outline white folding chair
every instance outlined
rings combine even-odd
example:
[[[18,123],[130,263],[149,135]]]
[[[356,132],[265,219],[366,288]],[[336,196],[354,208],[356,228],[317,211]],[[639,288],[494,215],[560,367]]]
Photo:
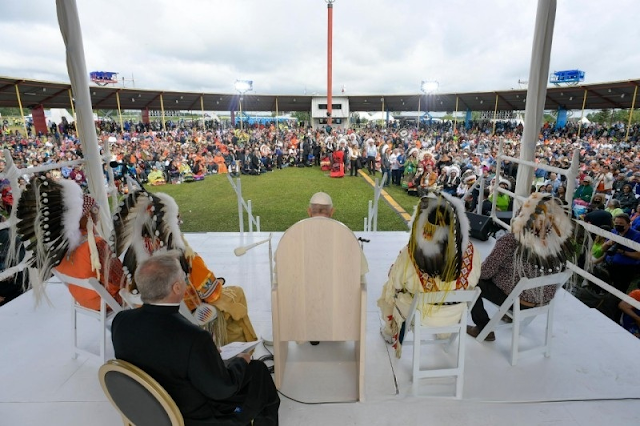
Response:
[[[413,344],[413,355],[412,366],[413,386],[417,387],[419,379],[424,378],[455,377],[455,397],[461,400],[463,391],[465,350],[465,338],[468,312],[475,303],[481,292],[479,287],[469,290],[463,290],[444,292],[421,293],[415,296],[412,303],[405,323],[408,331],[413,329],[413,340],[407,340],[405,335],[404,345]],[[448,351],[455,340],[458,340],[457,365],[451,368],[431,369],[421,369],[421,348],[423,343],[446,343],[445,350]],[[431,309],[438,309],[438,305],[434,305],[434,301],[445,303],[459,303],[462,309],[460,319],[457,323],[451,325],[436,327],[424,325],[422,321],[423,309],[427,306],[431,306]],[[424,340],[422,333],[435,334],[451,334],[447,340],[440,339]]]
[[[107,334],[108,320],[123,309],[122,307],[96,278],[80,279],[63,274],[53,269],[54,276],[67,286],[71,284],[87,289],[95,291],[100,295],[100,309],[96,310],[83,307],[74,300],[72,316],[73,320],[73,342],[76,356],[82,353],[96,356],[100,356],[103,361],[106,362],[106,354]],[[81,313],[99,320],[101,328],[101,337],[99,354],[94,353],[78,347],[77,318],[77,313]]]
[[[512,323],[503,326],[512,326],[511,364],[516,365],[519,357],[526,354],[528,355],[544,353],[545,357],[549,357],[551,353],[551,341],[553,318],[555,302],[555,297],[546,305],[534,307],[522,310],[520,304],[520,294],[524,291],[550,285],[556,286],[556,293],[570,279],[572,272],[567,270],[563,272],[530,279],[525,277],[521,279],[494,316],[490,320],[476,338],[479,341],[483,341],[487,335],[498,327],[502,318],[506,315],[512,318]],[[546,319],[546,331],[543,345],[522,351],[519,350],[520,331],[525,328],[539,315],[544,315]],[[508,311],[512,307],[512,312]]]

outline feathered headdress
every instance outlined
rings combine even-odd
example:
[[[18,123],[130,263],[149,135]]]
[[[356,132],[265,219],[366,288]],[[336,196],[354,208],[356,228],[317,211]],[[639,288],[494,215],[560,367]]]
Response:
[[[516,255],[521,261],[515,263],[520,264],[529,263],[538,267],[542,273],[554,273],[562,270],[567,259],[571,257],[575,252],[572,238],[574,227],[571,219],[559,200],[548,194],[535,192],[525,201],[516,217],[511,222],[511,230],[519,244]]]
[[[502,178],[502,176],[499,180],[499,184],[503,184],[507,186],[507,189],[511,190],[512,186],[511,181],[505,178]]]
[[[43,294],[45,282],[50,278],[52,269],[58,265],[66,254],[73,251],[82,243],[83,239],[80,223],[83,216],[88,216],[87,226],[92,265],[97,277],[100,277],[100,262],[94,236],[94,228],[90,213],[94,213],[97,208],[95,201],[89,195],[84,195],[79,185],[73,181],[61,179],[57,181],[41,176],[34,176],[22,193],[18,202],[16,218],[16,232],[24,244],[25,251],[30,252],[29,268],[29,278],[38,302]]]
[[[464,183],[468,183],[472,181],[475,181],[477,178],[473,170],[469,169],[463,173],[461,178]]]
[[[459,166],[455,165],[453,165],[449,167],[446,174],[450,176],[453,172],[456,172],[458,177],[461,174]]]
[[[180,228],[179,209],[174,199],[166,194],[160,193],[151,194],[143,190],[136,190],[129,194],[119,205],[113,218],[114,230],[111,239],[113,249],[117,256],[124,254],[123,267],[128,283],[134,284],[133,276],[138,264],[151,257],[154,253],[176,249],[187,255],[188,250],[181,233]],[[181,262],[186,274],[190,271],[184,255]]]
[[[412,232],[408,247],[409,253],[419,270],[433,277],[439,277],[442,281],[447,282],[456,280],[460,274],[464,252],[469,244],[469,231],[470,227],[462,201],[444,192],[434,191],[421,198],[412,226]]]

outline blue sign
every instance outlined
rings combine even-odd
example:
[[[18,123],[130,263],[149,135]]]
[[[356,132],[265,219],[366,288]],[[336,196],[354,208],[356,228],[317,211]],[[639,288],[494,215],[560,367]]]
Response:
[[[90,73],[90,79],[94,82],[99,85],[103,85],[110,84],[118,82],[117,77],[118,73],[114,72],[95,71]]]
[[[572,84],[574,85],[584,81],[585,76],[585,72],[580,70],[571,70],[557,71],[553,73],[550,77],[549,82],[556,85],[563,84]]]

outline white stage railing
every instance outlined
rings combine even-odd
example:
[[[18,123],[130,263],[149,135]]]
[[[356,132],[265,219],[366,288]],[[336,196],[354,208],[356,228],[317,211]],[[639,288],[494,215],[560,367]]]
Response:
[[[20,168],[16,166],[10,151],[6,149],[3,152],[3,157],[5,161],[5,169],[3,173],[0,173],[0,179],[8,179],[10,183],[13,198],[13,202],[11,212],[9,219],[0,224],[0,229],[8,228],[17,223],[17,207],[22,191],[17,180],[22,177],[28,180],[29,176],[40,173],[62,168],[66,166],[72,167],[85,164],[85,159],[54,163],[33,167]],[[4,280],[25,269],[28,262],[32,256],[32,252],[27,252],[25,258],[17,264],[0,272],[0,281]],[[104,209],[110,220],[113,213],[118,204],[117,195],[117,190],[114,182],[112,170],[109,168],[108,175],[110,179],[109,183],[108,190],[112,194],[113,204],[110,209]],[[9,251],[15,253],[15,239],[11,235]],[[110,153],[107,147],[103,159],[108,165],[107,157]],[[101,228],[102,232],[105,233],[105,228]]]
[[[260,232],[260,216],[253,216],[252,211],[252,204],[251,200],[245,201],[242,195],[242,190],[240,178],[233,179],[228,173],[227,178],[235,192],[237,197],[238,208],[239,230],[240,233],[244,233],[244,212],[247,212],[249,232],[254,232],[254,226],[256,232]]]
[[[508,160],[519,165],[524,165],[545,170],[549,172],[553,172],[566,177],[567,186],[565,194],[565,199],[571,209],[573,198],[573,193],[575,189],[575,180],[579,170],[579,151],[574,149],[571,165],[569,169],[564,169],[541,163],[537,163],[519,159],[521,158],[510,157],[503,154],[503,149],[504,141],[500,140],[498,155],[496,157],[496,176],[493,188],[493,194],[500,193],[506,194],[513,198],[514,202],[514,206],[513,210],[516,211],[519,204],[525,201],[527,197],[519,196],[514,192],[504,189],[499,186],[499,178],[501,174],[502,165],[502,161]],[[497,196],[494,196],[492,200],[491,217],[493,222],[510,231],[510,225],[498,218],[496,214]]]
[[[16,166],[10,151],[6,149],[3,152],[3,157],[5,161],[5,171],[0,174],[0,179],[9,179],[13,198],[13,204],[10,219],[0,224],[0,229],[8,227],[16,221],[15,217],[17,204],[20,198],[22,190],[19,186],[18,180],[21,176],[28,180],[28,176],[38,173],[46,172],[68,166],[73,167],[77,165],[85,165],[85,159],[53,163],[34,167],[19,168]],[[108,168],[109,183],[107,188],[112,198],[112,204],[111,209],[107,209],[108,213],[109,219],[117,207],[118,201],[117,189],[115,185],[112,168]],[[108,148],[105,148],[105,153],[102,160],[108,165],[110,156]]]
[[[568,214],[571,215],[572,211],[573,194],[575,190],[576,179],[579,169],[579,151],[575,150],[573,154],[571,165],[569,169],[563,169],[548,165],[522,160],[518,158],[503,155],[503,143],[501,142],[499,148],[496,167],[496,181],[492,190],[512,196],[515,201],[523,202],[527,198],[518,196],[513,192],[499,187],[499,179],[502,161],[506,159],[515,163],[526,165],[536,168],[541,168],[547,171],[566,176],[567,182],[567,186],[565,198],[568,204],[569,208]],[[620,299],[626,302],[635,308],[640,310],[640,302],[632,298],[603,281],[592,274],[590,272],[571,262],[567,262],[567,268]],[[640,243],[628,239],[604,230],[598,227],[580,220],[576,220],[576,223],[584,228],[586,232],[599,235],[640,252]],[[510,231],[511,227],[503,221],[498,218],[496,214],[496,203],[497,197],[493,197],[492,204],[491,215],[492,220],[497,224]],[[592,253],[586,253],[588,257]]]
[[[378,212],[379,199],[381,194],[381,192],[387,179],[387,173],[385,172],[382,176],[382,181],[379,181],[376,177],[374,187],[374,197],[373,201],[369,199],[368,208],[368,214],[366,218],[364,218],[364,232],[377,232]]]

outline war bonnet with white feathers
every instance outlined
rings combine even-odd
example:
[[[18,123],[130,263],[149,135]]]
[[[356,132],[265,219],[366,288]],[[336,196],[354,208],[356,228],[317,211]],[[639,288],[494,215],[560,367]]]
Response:
[[[24,244],[30,268],[29,278],[37,300],[42,296],[45,282],[50,278],[52,271],[62,260],[68,252],[72,252],[84,241],[80,224],[82,217],[87,216],[87,231],[92,265],[97,277],[100,277],[100,262],[93,232],[98,232],[93,225],[92,215],[97,215],[97,204],[93,198],[85,194],[76,182],[69,180],[55,180],[42,176],[34,176],[22,193],[17,206],[17,219],[15,231]]]
[[[541,272],[548,273],[559,272],[564,269],[565,262],[575,254],[572,237],[574,229],[573,223],[567,212],[563,208],[559,200],[548,194],[540,193],[533,193],[524,203],[519,212],[511,222],[511,230],[519,244],[516,256],[522,261],[517,263],[526,262],[536,266]]]
[[[421,198],[412,226],[411,236],[408,247],[409,253],[419,270],[433,277],[439,277],[443,282],[455,281],[461,274],[463,255],[469,243],[469,232],[470,226],[465,211],[464,205],[461,200],[444,192],[434,191]]]
[[[111,239],[115,254],[119,256],[124,254],[123,267],[128,282],[133,285],[133,276],[138,264],[151,257],[154,253],[177,249],[184,253],[188,250],[180,230],[179,207],[173,198],[166,194],[160,193],[150,193],[143,190],[137,190],[129,194],[119,205],[113,218],[114,230]],[[185,272],[189,273],[186,260],[181,257],[181,263]]]

